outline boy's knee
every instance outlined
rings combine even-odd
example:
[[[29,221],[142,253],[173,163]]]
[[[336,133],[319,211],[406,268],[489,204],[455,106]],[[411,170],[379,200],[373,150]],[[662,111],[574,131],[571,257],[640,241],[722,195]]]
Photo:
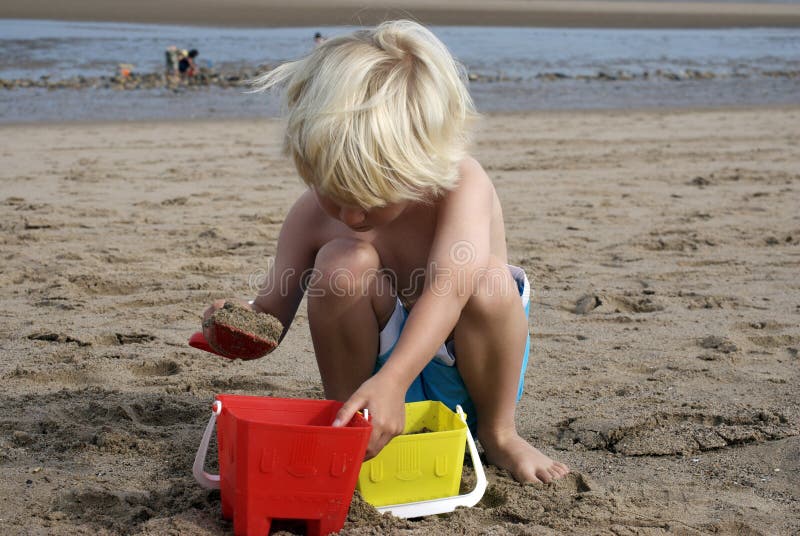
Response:
[[[506,264],[492,257],[487,268],[476,273],[472,285],[472,293],[464,308],[463,312],[469,315],[490,318],[497,318],[505,314],[515,305],[520,303],[519,291],[516,282],[511,275]]]
[[[318,251],[315,261],[315,268],[324,273],[330,273],[336,270],[346,269],[352,272],[362,272],[379,268],[380,264],[378,253],[372,245],[365,241],[348,238],[337,238],[327,243]]]
[[[377,276],[380,269],[380,259],[378,253],[372,245],[361,240],[346,238],[337,238],[325,244],[318,252],[315,260],[314,273],[309,282],[309,287],[340,291],[346,294],[363,287],[368,282],[364,280],[372,275]]]

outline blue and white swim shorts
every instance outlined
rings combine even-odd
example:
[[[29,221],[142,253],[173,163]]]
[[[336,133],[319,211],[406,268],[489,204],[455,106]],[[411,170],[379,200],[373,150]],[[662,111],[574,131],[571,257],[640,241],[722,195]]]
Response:
[[[451,340],[441,346],[433,358],[413,381],[406,394],[406,402],[433,400],[441,401],[453,411],[457,405],[461,405],[467,415],[470,428],[475,431],[476,411],[465,385],[455,365],[457,359],[454,349],[454,341]],[[386,363],[399,339],[409,313],[398,298],[392,315],[380,333],[380,347],[374,374]],[[531,289],[526,273],[519,267],[507,265],[517,285],[523,307],[527,318],[529,316]],[[523,393],[525,371],[527,367],[530,347],[530,335],[528,333],[521,368],[517,396],[517,402]]]

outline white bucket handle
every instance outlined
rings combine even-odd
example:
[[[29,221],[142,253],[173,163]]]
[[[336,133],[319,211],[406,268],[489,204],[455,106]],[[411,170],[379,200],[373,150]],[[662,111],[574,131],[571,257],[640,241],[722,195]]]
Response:
[[[461,495],[444,498],[378,507],[376,509],[382,513],[388,512],[397,517],[404,518],[410,518],[426,516],[454,511],[459,506],[471,507],[478,503],[483,496],[487,487],[487,481],[483,466],[480,460],[474,440],[468,426],[467,429],[467,441],[471,458],[476,475],[476,486],[471,492]],[[459,404],[455,411],[466,425],[466,415]]]
[[[216,417],[221,413],[222,407],[222,403],[218,400],[213,403],[211,416],[205,430],[194,460],[193,469],[193,474],[196,480],[203,488],[210,489],[220,489],[220,476],[207,473],[204,469],[204,465],[211,436],[215,427]]]

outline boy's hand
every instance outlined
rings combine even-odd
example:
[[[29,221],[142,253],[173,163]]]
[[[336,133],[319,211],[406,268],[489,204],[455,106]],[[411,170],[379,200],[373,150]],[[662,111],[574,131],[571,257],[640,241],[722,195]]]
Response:
[[[332,426],[343,426],[348,423],[355,413],[364,408],[368,409],[372,430],[365,459],[369,459],[377,455],[386,444],[394,437],[402,433],[405,425],[405,390],[397,382],[383,376],[379,373],[364,382],[344,404],[337,414]]]
[[[204,312],[201,324],[203,335],[209,345],[217,352],[218,346],[214,331],[208,321],[218,309],[222,308],[227,300],[223,299],[220,299],[213,302]]]

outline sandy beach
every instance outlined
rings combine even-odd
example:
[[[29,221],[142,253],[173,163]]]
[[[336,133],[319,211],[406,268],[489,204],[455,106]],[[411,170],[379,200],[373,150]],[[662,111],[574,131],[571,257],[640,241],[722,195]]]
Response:
[[[490,488],[478,507],[416,521],[403,521],[354,510],[342,534],[792,534],[800,531],[800,362],[800,218],[800,107],[719,110],[519,113],[487,116],[477,130],[474,152],[494,181],[505,209],[510,261],[527,269],[535,290],[530,323],[534,342],[518,419],[522,436],[574,469],[570,477],[551,485],[518,485],[504,472],[489,468]],[[323,396],[303,307],[288,337],[272,356],[253,362],[229,362],[186,346],[206,304],[217,297],[249,297],[251,282],[267,264],[287,208],[303,187],[279,150],[280,122],[253,121],[0,125],[0,240],[2,416],[0,420],[0,516],[3,534],[231,535],[232,525],[221,519],[219,493],[199,489],[190,473],[191,463],[215,393],[317,398]],[[298,533],[302,528],[287,522],[278,533]]]
[[[134,2],[110,2],[102,0],[72,0],[68,2],[54,2],[47,0],[5,0],[0,6],[0,18],[56,19],[82,21],[108,21],[255,27],[272,26],[369,25],[383,20],[397,18],[413,18],[427,24],[499,26],[578,27],[656,28],[760,27],[768,26],[791,27],[800,26],[800,5],[780,3],[621,1],[570,0],[441,0],[434,2],[419,0],[338,0],[331,2],[320,0],[289,2],[278,0],[226,0],[223,4],[214,0],[141,0]]]

